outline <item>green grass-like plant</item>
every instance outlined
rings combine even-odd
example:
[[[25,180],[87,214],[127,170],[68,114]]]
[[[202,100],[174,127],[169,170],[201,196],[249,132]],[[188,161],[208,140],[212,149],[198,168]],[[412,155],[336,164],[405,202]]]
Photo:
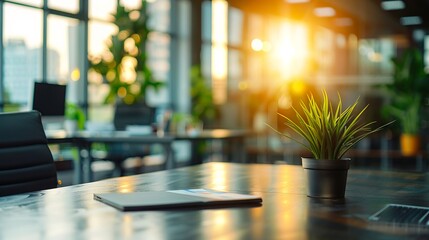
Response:
[[[289,134],[279,133],[284,136],[300,144],[310,151],[315,159],[337,160],[341,159],[348,150],[365,137],[380,130],[389,123],[374,129],[370,128],[377,122],[362,123],[361,116],[368,107],[367,104],[360,112],[356,109],[359,98],[350,106],[343,110],[343,106],[340,94],[338,94],[338,103],[335,108],[324,89],[322,92],[322,103],[318,104],[313,95],[308,95],[308,103],[301,101],[300,105],[302,109],[302,114],[295,108],[293,108],[297,121],[278,113],[286,120],[284,124],[306,140],[306,143],[294,137]]]

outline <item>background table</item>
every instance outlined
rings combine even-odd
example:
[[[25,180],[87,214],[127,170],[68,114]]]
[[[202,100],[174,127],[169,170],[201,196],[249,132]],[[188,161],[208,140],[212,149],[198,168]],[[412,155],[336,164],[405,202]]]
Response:
[[[203,163],[203,158],[202,154],[198,152],[198,144],[205,142],[221,141],[222,147],[221,145],[222,159],[227,159],[230,161],[238,162],[242,163],[245,162],[246,150],[246,146],[245,139],[249,137],[254,136],[254,131],[241,129],[204,129],[204,130],[195,134],[180,134],[168,133],[168,135],[174,137],[174,141],[190,141],[192,145],[192,150],[190,162],[190,165],[199,164]]]
[[[323,201],[308,198],[305,193],[305,179],[301,166],[225,163],[208,163],[183,168],[112,179],[33,193],[29,195],[18,195],[0,198],[0,239],[7,239],[390,239],[426,239],[429,233],[410,229],[371,225],[366,219],[388,203],[416,204],[429,207],[429,174],[354,170],[350,171],[345,200],[334,201],[328,200]],[[188,188],[206,188],[224,191],[254,194],[263,197],[263,206],[251,208],[240,207],[198,210],[186,209],[158,211],[122,212],[100,202],[93,200],[93,193],[110,192],[149,191]]]
[[[175,138],[171,136],[145,135],[137,135],[124,131],[95,132],[81,131],[72,133],[68,133],[64,131],[60,131],[47,131],[46,133],[49,144],[55,144],[70,143],[76,146],[79,150],[79,158],[77,164],[75,164],[76,179],[78,183],[88,182],[93,181],[93,173],[91,167],[93,160],[92,154],[91,153],[93,143],[129,143],[147,145],[152,145],[159,144],[164,148],[165,166],[167,170],[175,167],[175,162],[172,153],[172,143]]]
[[[211,141],[215,140],[222,141],[224,146],[223,153],[225,155],[223,159],[232,159],[236,162],[244,162],[245,150],[245,138],[251,135],[252,131],[242,130],[216,129],[207,129],[197,134],[178,134],[168,133],[159,135],[153,134],[140,135],[131,133],[126,131],[108,131],[102,132],[80,131],[72,133],[68,133],[63,130],[46,131],[47,139],[50,144],[58,144],[69,143],[75,145],[79,150],[79,158],[75,164],[76,174],[75,178],[77,183],[80,183],[93,181],[93,173],[91,167],[93,160],[91,153],[93,143],[124,143],[148,145],[154,145],[158,144],[162,146],[164,151],[165,165],[166,170],[176,167],[176,160],[174,154],[172,145],[174,141],[189,141],[193,144],[197,144],[204,141]],[[190,162],[191,165],[202,163],[202,157],[193,150]]]

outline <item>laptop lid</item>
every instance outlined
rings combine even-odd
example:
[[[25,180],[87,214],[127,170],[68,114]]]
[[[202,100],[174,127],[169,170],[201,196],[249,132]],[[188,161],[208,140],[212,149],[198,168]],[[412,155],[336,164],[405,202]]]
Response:
[[[260,197],[253,195],[223,192],[205,189],[187,189],[185,190],[161,191],[121,193],[104,193],[94,194],[94,199],[107,204],[123,211],[148,210],[163,209],[180,208],[197,207],[195,208],[213,207],[238,206],[261,205],[262,201]]]

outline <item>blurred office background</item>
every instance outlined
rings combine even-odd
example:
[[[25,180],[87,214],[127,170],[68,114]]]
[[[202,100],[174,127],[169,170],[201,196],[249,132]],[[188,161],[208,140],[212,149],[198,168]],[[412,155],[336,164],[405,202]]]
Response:
[[[211,114],[201,115],[204,128],[248,129],[265,134],[248,141],[246,158],[254,162],[275,162],[290,157],[285,150],[285,144],[292,144],[272,132],[266,133],[266,123],[282,128],[276,112],[288,114],[291,106],[313,89],[325,88],[334,93],[338,90],[347,104],[359,97],[362,105],[370,104],[367,118],[383,123],[388,121],[381,116],[381,107],[391,101],[379,86],[392,82],[394,67],[390,58],[400,55],[408,49],[415,48],[422,54],[425,65],[429,65],[429,18],[425,11],[429,6],[429,1],[393,0],[272,0],[268,1],[252,0],[146,0],[147,26],[150,30],[145,47],[147,65],[154,79],[163,83],[159,89],[148,88],[144,95],[145,103],[156,110],[154,124],[160,124],[165,113],[170,111],[176,114],[192,115],[196,105],[205,101],[204,96],[208,96]],[[30,109],[34,81],[67,85],[67,102],[77,104],[84,112],[86,121],[95,124],[111,123],[114,119],[115,103],[105,101],[112,86],[108,74],[104,76],[93,69],[94,64],[114,57],[109,49],[112,44],[112,36],[130,37],[118,27],[117,14],[118,4],[124,7],[127,14],[124,21],[136,21],[141,15],[142,0],[0,0],[0,57],[0,111],[5,112]],[[199,77],[206,87],[201,90],[193,80]],[[209,93],[199,98],[192,93],[209,89]],[[421,130],[426,129],[427,119],[422,114]],[[119,91],[118,98],[125,98],[128,93]],[[202,74],[191,75],[194,67]]]

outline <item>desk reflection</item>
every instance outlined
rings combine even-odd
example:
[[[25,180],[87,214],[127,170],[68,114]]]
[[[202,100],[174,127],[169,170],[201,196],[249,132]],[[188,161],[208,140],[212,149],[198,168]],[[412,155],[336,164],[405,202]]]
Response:
[[[380,227],[369,224],[368,217],[380,209],[387,203],[398,203],[414,205],[429,206],[429,175],[420,173],[407,173],[355,170],[350,170],[346,194],[346,198],[342,200],[319,200],[308,198],[306,194],[304,173],[300,166],[226,163],[209,163],[189,167],[112,179],[32,193],[0,198],[0,239],[7,239],[305,239],[424,239],[429,232]],[[93,193],[139,191],[159,191],[189,188],[203,188],[262,196],[263,202],[261,207],[238,207],[207,209],[179,209],[175,210],[123,212],[93,199]]]

